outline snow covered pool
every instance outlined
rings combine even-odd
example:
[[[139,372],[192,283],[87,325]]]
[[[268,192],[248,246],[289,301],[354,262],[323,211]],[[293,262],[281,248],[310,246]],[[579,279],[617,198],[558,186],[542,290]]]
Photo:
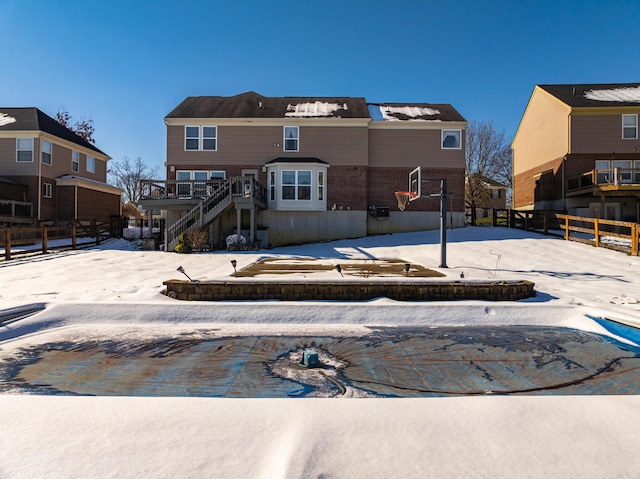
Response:
[[[170,337],[103,337],[80,340],[81,334],[69,332],[68,340],[57,335],[54,341],[45,341],[3,349],[0,359],[0,393],[116,396],[175,396],[268,398],[289,397],[420,397],[498,394],[536,395],[563,394],[640,394],[640,349],[610,337],[575,329],[541,326],[461,327],[376,327],[361,335],[292,336],[288,335],[227,335],[213,329]],[[308,370],[299,366],[298,362],[304,350],[317,351],[324,368]]]

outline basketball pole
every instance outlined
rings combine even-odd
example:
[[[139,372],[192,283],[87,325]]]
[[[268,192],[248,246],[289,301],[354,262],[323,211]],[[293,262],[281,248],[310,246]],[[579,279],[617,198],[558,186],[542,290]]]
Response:
[[[438,194],[428,195],[430,197],[440,196],[440,246],[441,258],[439,268],[448,268],[446,263],[447,223],[446,219],[447,211],[447,182],[446,178],[436,179],[429,179],[421,179],[421,181],[439,181],[441,190],[439,196]]]
[[[446,225],[447,205],[447,180],[443,178],[441,181],[441,190],[440,194],[441,200],[440,216],[441,214],[440,223],[440,231],[441,261],[440,268],[448,268],[446,261],[447,223]]]

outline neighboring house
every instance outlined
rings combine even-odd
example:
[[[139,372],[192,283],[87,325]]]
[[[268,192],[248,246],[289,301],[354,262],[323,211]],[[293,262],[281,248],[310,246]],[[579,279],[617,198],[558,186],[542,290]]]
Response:
[[[473,225],[475,220],[492,216],[492,209],[506,209],[507,205],[507,194],[508,186],[478,173],[468,174],[465,180],[466,192],[466,217],[471,219]]]
[[[534,89],[512,144],[514,179],[513,200],[515,209],[524,209],[565,211],[569,214],[607,219],[638,221],[640,217],[640,140],[638,136],[638,115],[640,111],[640,83],[538,85]]]
[[[149,181],[149,195],[140,203],[145,207],[167,209],[168,247],[172,249],[176,235],[188,228],[208,225],[210,240],[214,246],[223,246],[226,236],[239,230],[250,240],[260,240],[265,247],[434,228],[439,226],[439,199],[426,197],[413,201],[404,213],[398,210],[395,191],[408,190],[408,173],[420,165],[423,178],[447,178],[453,227],[464,224],[464,148],[466,121],[450,104],[367,104],[364,98],[266,97],[252,91],[230,97],[188,97],[167,115],[167,183],[158,199],[158,180]],[[437,190],[440,184],[435,182],[425,189]]]
[[[0,190],[0,205],[14,204],[24,211],[29,210],[28,216],[21,214],[8,218],[0,215],[0,221],[12,223],[34,223],[39,220],[67,221],[73,219],[109,219],[111,215],[120,215],[121,190],[106,184],[107,161],[111,158],[96,147],[36,108],[0,108],[0,174],[3,178]],[[5,184],[15,185],[7,188]]]

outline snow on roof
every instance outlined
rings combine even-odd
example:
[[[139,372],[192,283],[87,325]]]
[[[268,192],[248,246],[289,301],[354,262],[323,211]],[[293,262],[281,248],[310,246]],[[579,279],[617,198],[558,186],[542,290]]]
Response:
[[[427,116],[433,116],[441,114],[439,110],[426,107],[410,106],[399,106],[377,105],[369,105],[370,115],[374,121],[403,121],[402,119],[393,115],[402,115],[409,117],[407,121],[437,121],[435,120],[429,120],[420,117]]]
[[[585,98],[597,101],[618,102],[635,102],[640,103],[640,87],[627,87],[625,88],[606,89],[598,90],[590,90],[584,93]]]
[[[336,103],[332,103],[316,101],[317,102],[306,102],[293,105],[288,103],[286,115],[284,116],[291,117],[323,117],[334,116],[334,112],[339,109],[347,110],[347,104],[340,105]]]
[[[0,126],[2,126],[16,122],[15,118],[4,113],[0,112]]]

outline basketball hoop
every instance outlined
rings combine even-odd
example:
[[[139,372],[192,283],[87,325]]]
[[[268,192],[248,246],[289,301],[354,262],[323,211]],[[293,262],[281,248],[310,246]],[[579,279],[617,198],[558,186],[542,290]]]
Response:
[[[398,208],[402,211],[404,211],[410,200],[416,196],[416,194],[412,192],[404,191],[396,191],[395,194],[398,204]]]

